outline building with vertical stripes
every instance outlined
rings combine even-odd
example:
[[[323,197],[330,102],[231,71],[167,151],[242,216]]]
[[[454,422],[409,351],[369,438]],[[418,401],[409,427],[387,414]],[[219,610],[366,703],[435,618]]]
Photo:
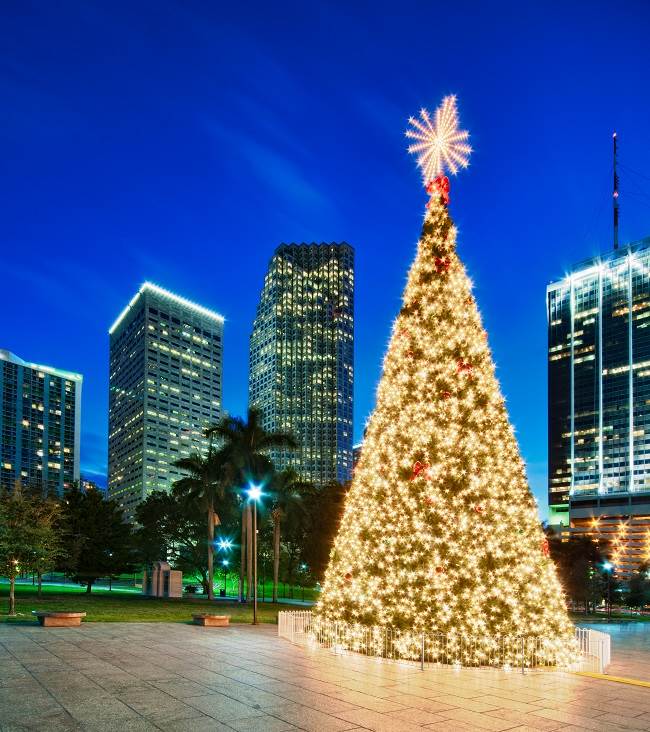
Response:
[[[333,481],[345,482],[350,479],[352,468],[354,304],[354,249],[347,243],[280,244],[271,259],[264,281],[250,340],[249,404],[261,408],[264,428],[292,432],[301,447],[297,452],[275,452],[272,457],[277,468],[292,467],[305,479],[321,486]]]
[[[8,351],[0,349],[0,489],[11,490],[18,481],[22,486],[41,491],[45,494],[61,496],[66,487],[80,477],[80,440],[82,375],[51,367],[24,361]]]
[[[155,490],[168,490],[183,475],[172,463],[192,452],[206,453],[208,445],[203,433],[206,426],[220,420],[222,410],[223,318],[217,313],[146,281],[110,328],[108,474],[108,495],[122,506],[127,520],[133,520],[136,506]]]
[[[607,540],[608,550],[622,576],[628,575],[640,562],[650,560],[650,237],[575,266],[569,275],[547,287],[548,343],[549,510],[551,523],[575,528]]]

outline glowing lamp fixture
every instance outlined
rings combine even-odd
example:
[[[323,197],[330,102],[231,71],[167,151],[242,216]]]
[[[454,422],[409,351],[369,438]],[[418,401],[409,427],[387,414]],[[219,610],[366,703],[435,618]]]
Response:
[[[610,571],[613,567],[613,565],[609,562],[605,562],[603,565],[603,569],[606,571]]]
[[[251,484],[247,492],[249,500],[257,501],[261,499],[262,493],[261,487]]]
[[[217,543],[217,545],[218,549],[223,550],[230,550],[232,547],[232,543],[230,539],[228,539],[220,538]]]

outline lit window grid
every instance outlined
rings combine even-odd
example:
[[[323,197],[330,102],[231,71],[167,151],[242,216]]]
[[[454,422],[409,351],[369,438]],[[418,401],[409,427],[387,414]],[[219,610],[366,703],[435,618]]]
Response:
[[[301,448],[298,453],[276,452],[271,456],[278,467],[292,466],[303,476],[317,484],[349,480],[352,465],[353,337],[353,250],[347,245],[280,245],[271,261],[264,283],[251,338],[249,384],[249,402],[261,407],[265,428],[292,431],[298,438]]]
[[[132,520],[138,503],[154,490],[167,490],[183,474],[171,464],[194,451],[207,452],[207,440],[202,436],[205,425],[220,420],[222,413],[221,378],[222,372],[223,320],[197,311],[198,305],[185,306],[181,298],[172,299],[146,290],[119,323],[111,335],[109,427],[109,495],[117,499],[124,508],[127,519]]]
[[[62,495],[64,488],[79,478],[80,416],[82,379],[80,375],[41,365],[28,363],[6,351],[0,351],[0,487],[11,490],[17,482],[52,495]]]
[[[547,293],[549,332],[549,502],[552,517],[556,513],[566,522],[569,496],[603,495],[650,490],[650,332],[650,240],[644,240],[606,258],[589,262],[585,267],[578,267],[570,276],[549,286]]]

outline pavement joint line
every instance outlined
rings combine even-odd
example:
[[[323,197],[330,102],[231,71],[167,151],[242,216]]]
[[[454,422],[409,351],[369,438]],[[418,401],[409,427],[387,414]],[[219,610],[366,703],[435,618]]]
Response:
[[[592,672],[574,672],[574,675],[619,683],[643,687],[650,688],[650,682],[626,677],[612,676],[607,674]]]

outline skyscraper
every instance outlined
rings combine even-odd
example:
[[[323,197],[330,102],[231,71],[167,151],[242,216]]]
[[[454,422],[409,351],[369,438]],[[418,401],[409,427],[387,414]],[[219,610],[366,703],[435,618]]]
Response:
[[[318,244],[280,244],[271,259],[262,290],[250,341],[249,386],[249,403],[262,409],[263,425],[270,430],[290,431],[297,439],[301,448],[296,452],[277,452],[272,456],[278,468],[293,466],[300,475],[320,486],[334,480],[346,481],[351,477],[352,461],[354,294],[354,249],[346,243]]]
[[[547,288],[549,366],[549,506],[551,523],[597,532],[620,549],[613,555],[623,576],[646,557],[650,557],[650,376],[650,237],[605,255],[577,264],[570,274]],[[627,538],[621,543],[621,531]]]
[[[62,495],[64,488],[80,478],[80,427],[82,375],[24,361],[8,351],[0,349],[0,488],[12,489],[18,480],[25,487],[39,489],[50,495]]]
[[[214,312],[146,281],[110,329],[109,420],[109,465],[108,496],[119,501],[128,520],[132,520],[136,506],[153,490],[167,490],[183,475],[172,463],[194,451],[206,452],[207,440],[202,436],[205,425],[220,420],[222,413],[223,318]]]

